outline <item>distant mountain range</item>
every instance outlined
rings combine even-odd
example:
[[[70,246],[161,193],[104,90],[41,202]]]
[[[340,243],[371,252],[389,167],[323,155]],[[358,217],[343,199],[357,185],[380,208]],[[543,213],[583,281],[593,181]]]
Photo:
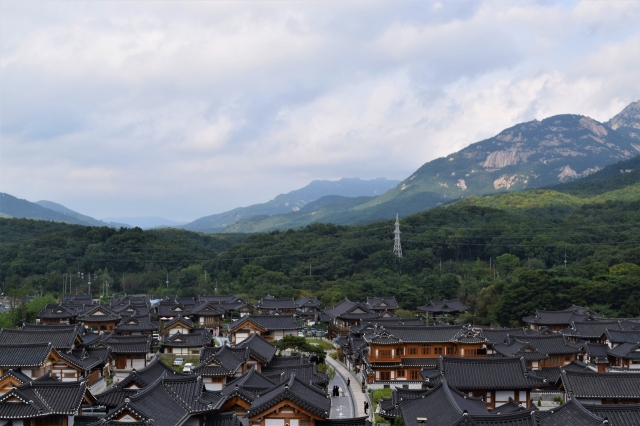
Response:
[[[337,181],[317,180],[300,189],[276,196],[273,200],[264,203],[238,208],[222,213],[203,217],[181,227],[185,229],[210,233],[221,232],[232,228],[235,223],[242,220],[259,221],[277,215],[292,213],[294,217],[301,217],[297,212],[309,210],[309,203],[315,202],[323,197],[330,197],[322,202],[312,204],[316,207],[329,203],[335,202],[344,207],[360,204],[386,192],[397,185],[401,181],[382,178],[370,180],[364,180],[357,178],[343,178]],[[300,226],[309,223],[307,219],[300,221]],[[353,197],[358,197],[356,202]]]
[[[178,227],[187,223],[188,222],[183,222],[175,221],[160,217],[152,216],[144,216],[142,217],[109,217],[103,218],[104,221],[115,222],[122,222],[127,224],[131,227],[139,227],[143,229],[147,229],[165,227]]]
[[[360,224],[393,217],[396,213],[405,216],[468,196],[543,187],[586,177],[610,164],[633,157],[640,152],[640,101],[631,104],[605,124],[588,117],[577,115],[560,115],[515,125],[493,137],[473,144],[451,155],[428,162],[401,183],[381,196],[363,200],[359,205],[356,200],[320,199],[297,212],[241,220],[231,226],[224,228],[223,232],[258,232],[299,227],[315,221],[339,224]]]
[[[128,227],[128,225],[121,223],[104,222],[88,216],[81,214],[54,202],[42,200],[34,203],[23,199],[20,199],[5,193],[0,193],[0,217],[7,218],[26,218],[55,221],[88,226]]]

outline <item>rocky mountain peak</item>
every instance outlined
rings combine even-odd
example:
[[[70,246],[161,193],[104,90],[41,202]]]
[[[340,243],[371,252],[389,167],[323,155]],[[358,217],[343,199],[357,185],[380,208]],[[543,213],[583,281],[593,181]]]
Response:
[[[619,113],[609,120],[606,124],[613,129],[620,132],[633,139],[640,139],[640,101],[636,101],[627,106]]]

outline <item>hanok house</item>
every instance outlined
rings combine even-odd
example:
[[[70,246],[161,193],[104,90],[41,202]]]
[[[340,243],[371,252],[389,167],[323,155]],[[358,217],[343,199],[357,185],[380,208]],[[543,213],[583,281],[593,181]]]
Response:
[[[28,378],[33,379],[40,377],[48,373],[55,375],[64,381],[73,381],[80,380],[84,375],[84,371],[82,367],[73,364],[61,356],[51,343],[34,343],[30,344],[0,344],[0,375],[3,375],[10,370],[20,373]]]
[[[224,323],[224,318],[225,312],[224,308],[219,305],[212,302],[202,301],[191,308],[192,317],[194,322],[198,322],[200,326],[213,330],[216,336],[218,335],[220,326]]]
[[[0,397],[0,425],[32,425],[36,426],[53,425],[70,426],[74,424],[74,416],[82,415],[82,404],[95,405],[95,399],[87,388],[85,381],[67,382],[59,382],[50,380],[42,381],[37,380],[14,388]]]
[[[606,353],[606,359],[608,360],[608,364],[616,369],[625,370],[633,370],[640,371],[640,342],[630,343],[624,343],[618,344],[615,348],[611,349],[604,345],[607,348]]]
[[[452,316],[456,316],[470,309],[470,308],[459,301],[458,299],[450,300],[445,300],[438,301],[429,301],[429,303],[425,305],[416,307],[418,311],[424,313],[426,317],[431,318],[445,317]]]
[[[52,326],[41,326],[37,327],[27,326],[20,330],[8,329],[4,329],[0,330],[0,344],[13,344],[17,345],[33,343],[44,343],[51,342],[54,348],[58,350],[71,350],[82,345],[82,340],[79,334],[80,330],[79,326],[72,325],[68,326],[64,325],[54,325]]]
[[[154,335],[152,334],[158,331],[158,324],[150,320],[150,316],[147,314],[145,315],[137,315],[123,318],[116,326],[114,332],[119,335],[124,336]]]
[[[78,311],[62,303],[57,304],[48,304],[41,310],[37,316],[42,324],[74,324],[76,321]]]
[[[190,319],[182,317],[181,314],[173,319],[165,323],[163,330],[163,335],[172,335],[177,333],[186,334],[190,333],[195,327],[194,323]]]
[[[341,335],[345,335],[349,334],[351,326],[358,325],[361,320],[373,320],[381,317],[381,315],[371,310],[364,304],[352,302],[346,298],[332,308],[326,308],[323,312],[326,316],[329,323],[328,338],[332,339]],[[390,317],[394,315],[388,313],[384,315]]]
[[[93,348],[106,347],[110,348],[114,359],[114,368],[118,370],[127,370],[144,368],[147,364],[147,356],[151,347],[151,336],[120,336],[112,334],[105,337],[92,345]]]
[[[511,337],[510,335],[505,343],[493,345],[493,348],[498,355],[506,357],[522,357],[525,361],[528,367],[534,369],[539,369],[543,367],[553,367],[566,365],[577,359],[578,354],[581,353],[583,345],[571,342],[565,335],[555,334],[540,336],[519,336]]]
[[[143,390],[129,397],[121,404],[108,412],[106,416],[95,424],[104,425],[119,425],[128,424],[143,425],[152,424],[158,426],[180,426],[205,425],[205,414],[216,412],[223,401],[219,392],[212,393],[205,390],[200,377],[192,376],[173,375],[161,377]]]
[[[243,348],[239,349],[226,346],[220,346],[208,350],[206,359],[201,357],[200,364],[193,369],[195,375],[202,376],[205,387],[209,390],[221,390],[230,378],[240,376],[250,369],[246,364],[249,357],[249,348]]]
[[[146,367],[138,370],[134,370],[123,379],[116,383],[104,392],[97,395],[96,397],[98,405],[104,405],[110,411],[125,402],[125,399],[129,398],[145,388],[156,382],[160,378],[165,376],[182,377],[188,377],[189,375],[180,373],[175,370],[160,360],[159,355],[156,354]]]
[[[249,315],[227,325],[229,338],[232,345],[236,345],[248,338],[254,333],[258,334],[266,340],[270,342],[280,340],[287,335],[296,335],[302,327],[295,319],[294,315],[280,315],[276,316],[264,315]]]
[[[162,349],[164,353],[177,355],[180,356],[192,356],[199,355],[202,347],[211,345],[212,343],[213,337],[209,329],[199,328],[191,330],[191,332],[187,334],[183,334],[179,332],[171,335],[164,335],[162,341]]]
[[[157,305],[157,312],[158,318],[161,324],[165,324],[168,320],[169,322],[179,315],[185,317],[190,317],[191,313],[190,309],[186,306],[182,304],[176,302],[174,298],[160,301]]]
[[[267,297],[260,299],[255,305],[256,310],[257,308],[259,314],[264,315],[295,315],[297,311],[298,306],[293,298],[287,299],[279,299],[267,296]]]
[[[564,370],[561,375],[561,381],[559,384],[559,389],[564,392],[565,402],[569,399],[576,399],[580,402],[586,404],[636,404],[640,403],[640,374],[618,373],[577,372]]]
[[[570,327],[572,322],[581,322],[593,320],[604,317],[586,308],[573,305],[567,309],[560,311],[555,311],[537,310],[533,316],[528,316],[523,318],[523,322],[527,323],[532,330],[539,330],[544,326],[554,333]]]
[[[435,367],[439,358],[443,355],[469,357],[486,357],[486,340],[471,329],[465,326],[390,326],[375,328],[373,333],[365,334],[364,338],[369,347],[367,356],[364,361],[366,366],[367,380],[369,387],[382,387],[384,382],[395,381],[421,381],[420,370],[424,367]]]
[[[82,322],[87,327],[97,331],[106,331],[110,332],[114,330],[121,319],[120,315],[105,305],[96,305],[90,307],[77,316],[77,321]]]
[[[239,343],[235,347],[239,349],[246,348],[249,350],[249,358],[247,361],[247,368],[255,367],[258,372],[272,361],[277,350],[275,346],[267,341],[258,334],[254,333],[248,338]],[[202,354],[203,353],[209,348],[203,348]]]
[[[369,310],[382,316],[386,313],[393,315],[398,308],[398,304],[394,296],[387,296],[385,297],[367,297],[365,304]]]
[[[310,324],[316,321],[318,312],[322,302],[315,297],[302,297],[295,301],[297,307],[296,314],[298,318],[302,319],[306,324]]]
[[[246,415],[247,411],[257,396],[278,384],[278,381],[274,381],[256,371],[255,367],[250,369],[247,373],[228,382],[221,392],[225,399],[225,401],[220,408],[220,411],[232,411],[242,416]]]
[[[314,362],[311,362],[309,358],[300,356],[287,356],[283,357],[275,357],[268,365],[263,368],[262,374],[277,382],[286,381],[294,374],[297,378],[305,383],[312,384],[322,389],[326,388],[329,382],[328,375],[324,372],[318,371],[317,366]]]
[[[314,426],[316,421],[322,421],[329,417],[331,402],[328,396],[323,390],[299,380],[294,374],[289,379],[263,393],[253,401],[247,411],[247,415],[250,426]]]
[[[569,328],[560,331],[561,333],[568,337],[570,340],[575,342],[579,340],[586,341],[592,343],[606,343],[606,331],[608,330],[617,331],[621,329],[618,321],[611,321],[591,320],[593,321],[576,322],[574,321]]]
[[[609,345],[611,348],[615,348],[616,346],[621,344],[626,343],[640,342],[640,330],[613,330],[607,329],[605,332],[605,336],[606,338],[605,343]]]
[[[507,403],[510,398],[528,408],[530,407],[530,391],[548,386],[547,380],[540,377],[527,370],[524,360],[517,358],[473,358],[441,357],[438,368],[440,372],[446,379],[449,385],[470,396],[483,398],[488,408],[492,408]]]
[[[252,313],[252,307],[245,301],[237,296],[231,295],[210,296],[202,295],[198,297],[200,302],[206,301],[211,302],[223,308],[225,312],[225,316],[229,318],[246,316]]]

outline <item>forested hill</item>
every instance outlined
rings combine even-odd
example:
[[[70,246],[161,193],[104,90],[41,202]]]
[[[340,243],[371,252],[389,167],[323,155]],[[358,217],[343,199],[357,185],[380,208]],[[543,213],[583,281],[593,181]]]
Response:
[[[401,265],[393,255],[393,220],[357,227],[314,224],[299,230],[250,235],[205,235],[185,231],[95,228],[37,221],[0,219],[0,275],[10,292],[34,292],[42,286],[45,291],[60,292],[64,273],[74,273],[72,288],[86,292],[87,284],[76,278],[76,271],[95,272],[94,291],[107,279],[112,290],[143,293],[191,295],[218,292],[239,294],[253,301],[269,293],[281,298],[314,294],[330,305],[345,297],[356,301],[372,295],[394,295],[405,310],[432,299],[459,297],[473,308],[469,314],[474,322],[508,325],[538,308],[563,309],[572,303],[591,306],[611,316],[640,316],[640,185],[636,168],[623,163],[616,174],[603,169],[600,180],[548,189],[469,198],[408,217],[401,222],[403,257]]]

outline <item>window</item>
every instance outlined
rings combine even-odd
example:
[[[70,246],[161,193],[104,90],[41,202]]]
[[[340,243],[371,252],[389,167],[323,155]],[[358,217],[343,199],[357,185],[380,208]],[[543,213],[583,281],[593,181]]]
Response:
[[[405,377],[405,370],[398,370],[398,377]]]
[[[380,379],[383,380],[389,380],[391,379],[390,374],[390,372],[386,371],[382,372],[380,372]]]
[[[379,350],[379,357],[391,357],[391,350]]]
[[[447,347],[446,350],[446,354],[449,355],[455,354],[455,349],[457,348],[451,347]]]
[[[410,374],[410,380],[420,380],[421,378],[418,371],[411,371]]]
[[[404,348],[400,347],[401,348],[397,348],[396,353],[399,356],[403,355],[404,351]]]
[[[430,354],[430,348],[426,347],[424,347],[422,351],[423,354],[426,355]]]
[[[438,355],[442,355],[443,353],[443,348],[439,347],[435,348],[434,349],[434,354]]]
[[[408,350],[408,354],[411,355],[417,355],[417,348],[409,348]]]

